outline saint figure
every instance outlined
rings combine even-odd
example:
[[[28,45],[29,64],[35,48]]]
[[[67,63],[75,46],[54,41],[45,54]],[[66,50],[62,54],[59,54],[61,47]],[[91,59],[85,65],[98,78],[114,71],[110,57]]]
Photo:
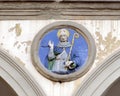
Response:
[[[73,37],[71,42],[69,41],[68,40],[70,33],[67,29],[59,29],[57,35],[59,39],[59,41],[57,45],[55,46],[53,41],[49,41],[48,44],[49,48],[49,52],[47,57],[48,59],[48,69],[55,73],[62,74],[68,74],[77,70],[77,69],[81,64],[80,56],[79,51],[74,45],[74,39],[78,37],[79,35],[78,33],[74,33]]]

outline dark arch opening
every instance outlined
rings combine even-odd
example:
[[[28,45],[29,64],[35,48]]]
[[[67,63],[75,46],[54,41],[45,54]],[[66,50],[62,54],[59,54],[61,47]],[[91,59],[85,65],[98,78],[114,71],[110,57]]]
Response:
[[[0,77],[0,96],[18,96],[16,93],[11,87],[4,79]]]
[[[112,84],[111,85],[107,90],[106,90],[102,96],[120,96],[120,78],[119,78]]]

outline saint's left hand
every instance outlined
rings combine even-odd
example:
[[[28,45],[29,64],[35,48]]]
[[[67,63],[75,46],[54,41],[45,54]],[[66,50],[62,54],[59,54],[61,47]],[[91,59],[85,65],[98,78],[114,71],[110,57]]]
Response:
[[[68,61],[65,63],[65,67],[69,69],[74,69],[76,67],[76,63],[75,65],[73,61]]]

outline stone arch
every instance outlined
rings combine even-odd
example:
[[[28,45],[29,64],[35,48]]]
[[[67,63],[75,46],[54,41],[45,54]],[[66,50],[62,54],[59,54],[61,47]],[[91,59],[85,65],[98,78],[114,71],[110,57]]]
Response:
[[[92,72],[90,73],[88,77],[86,77],[84,81],[83,81],[81,85],[77,91],[73,96],[104,96],[104,94],[109,87],[120,77],[120,50],[118,50],[109,57],[101,64]]]
[[[19,64],[19,62],[17,62],[12,58],[5,52],[2,50],[0,50],[0,74],[1,78],[3,78],[13,89],[17,94],[19,96],[46,96],[42,89],[41,88],[35,81],[30,74],[26,71],[24,67]]]

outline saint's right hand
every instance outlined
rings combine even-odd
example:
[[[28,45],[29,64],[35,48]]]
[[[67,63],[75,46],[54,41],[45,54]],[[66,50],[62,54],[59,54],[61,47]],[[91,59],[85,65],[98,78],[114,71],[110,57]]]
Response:
[[[55,48],[54,47],[54,42],[52,42],[51,39],[48,43],[48,45],[50,48],[51,49]]]

